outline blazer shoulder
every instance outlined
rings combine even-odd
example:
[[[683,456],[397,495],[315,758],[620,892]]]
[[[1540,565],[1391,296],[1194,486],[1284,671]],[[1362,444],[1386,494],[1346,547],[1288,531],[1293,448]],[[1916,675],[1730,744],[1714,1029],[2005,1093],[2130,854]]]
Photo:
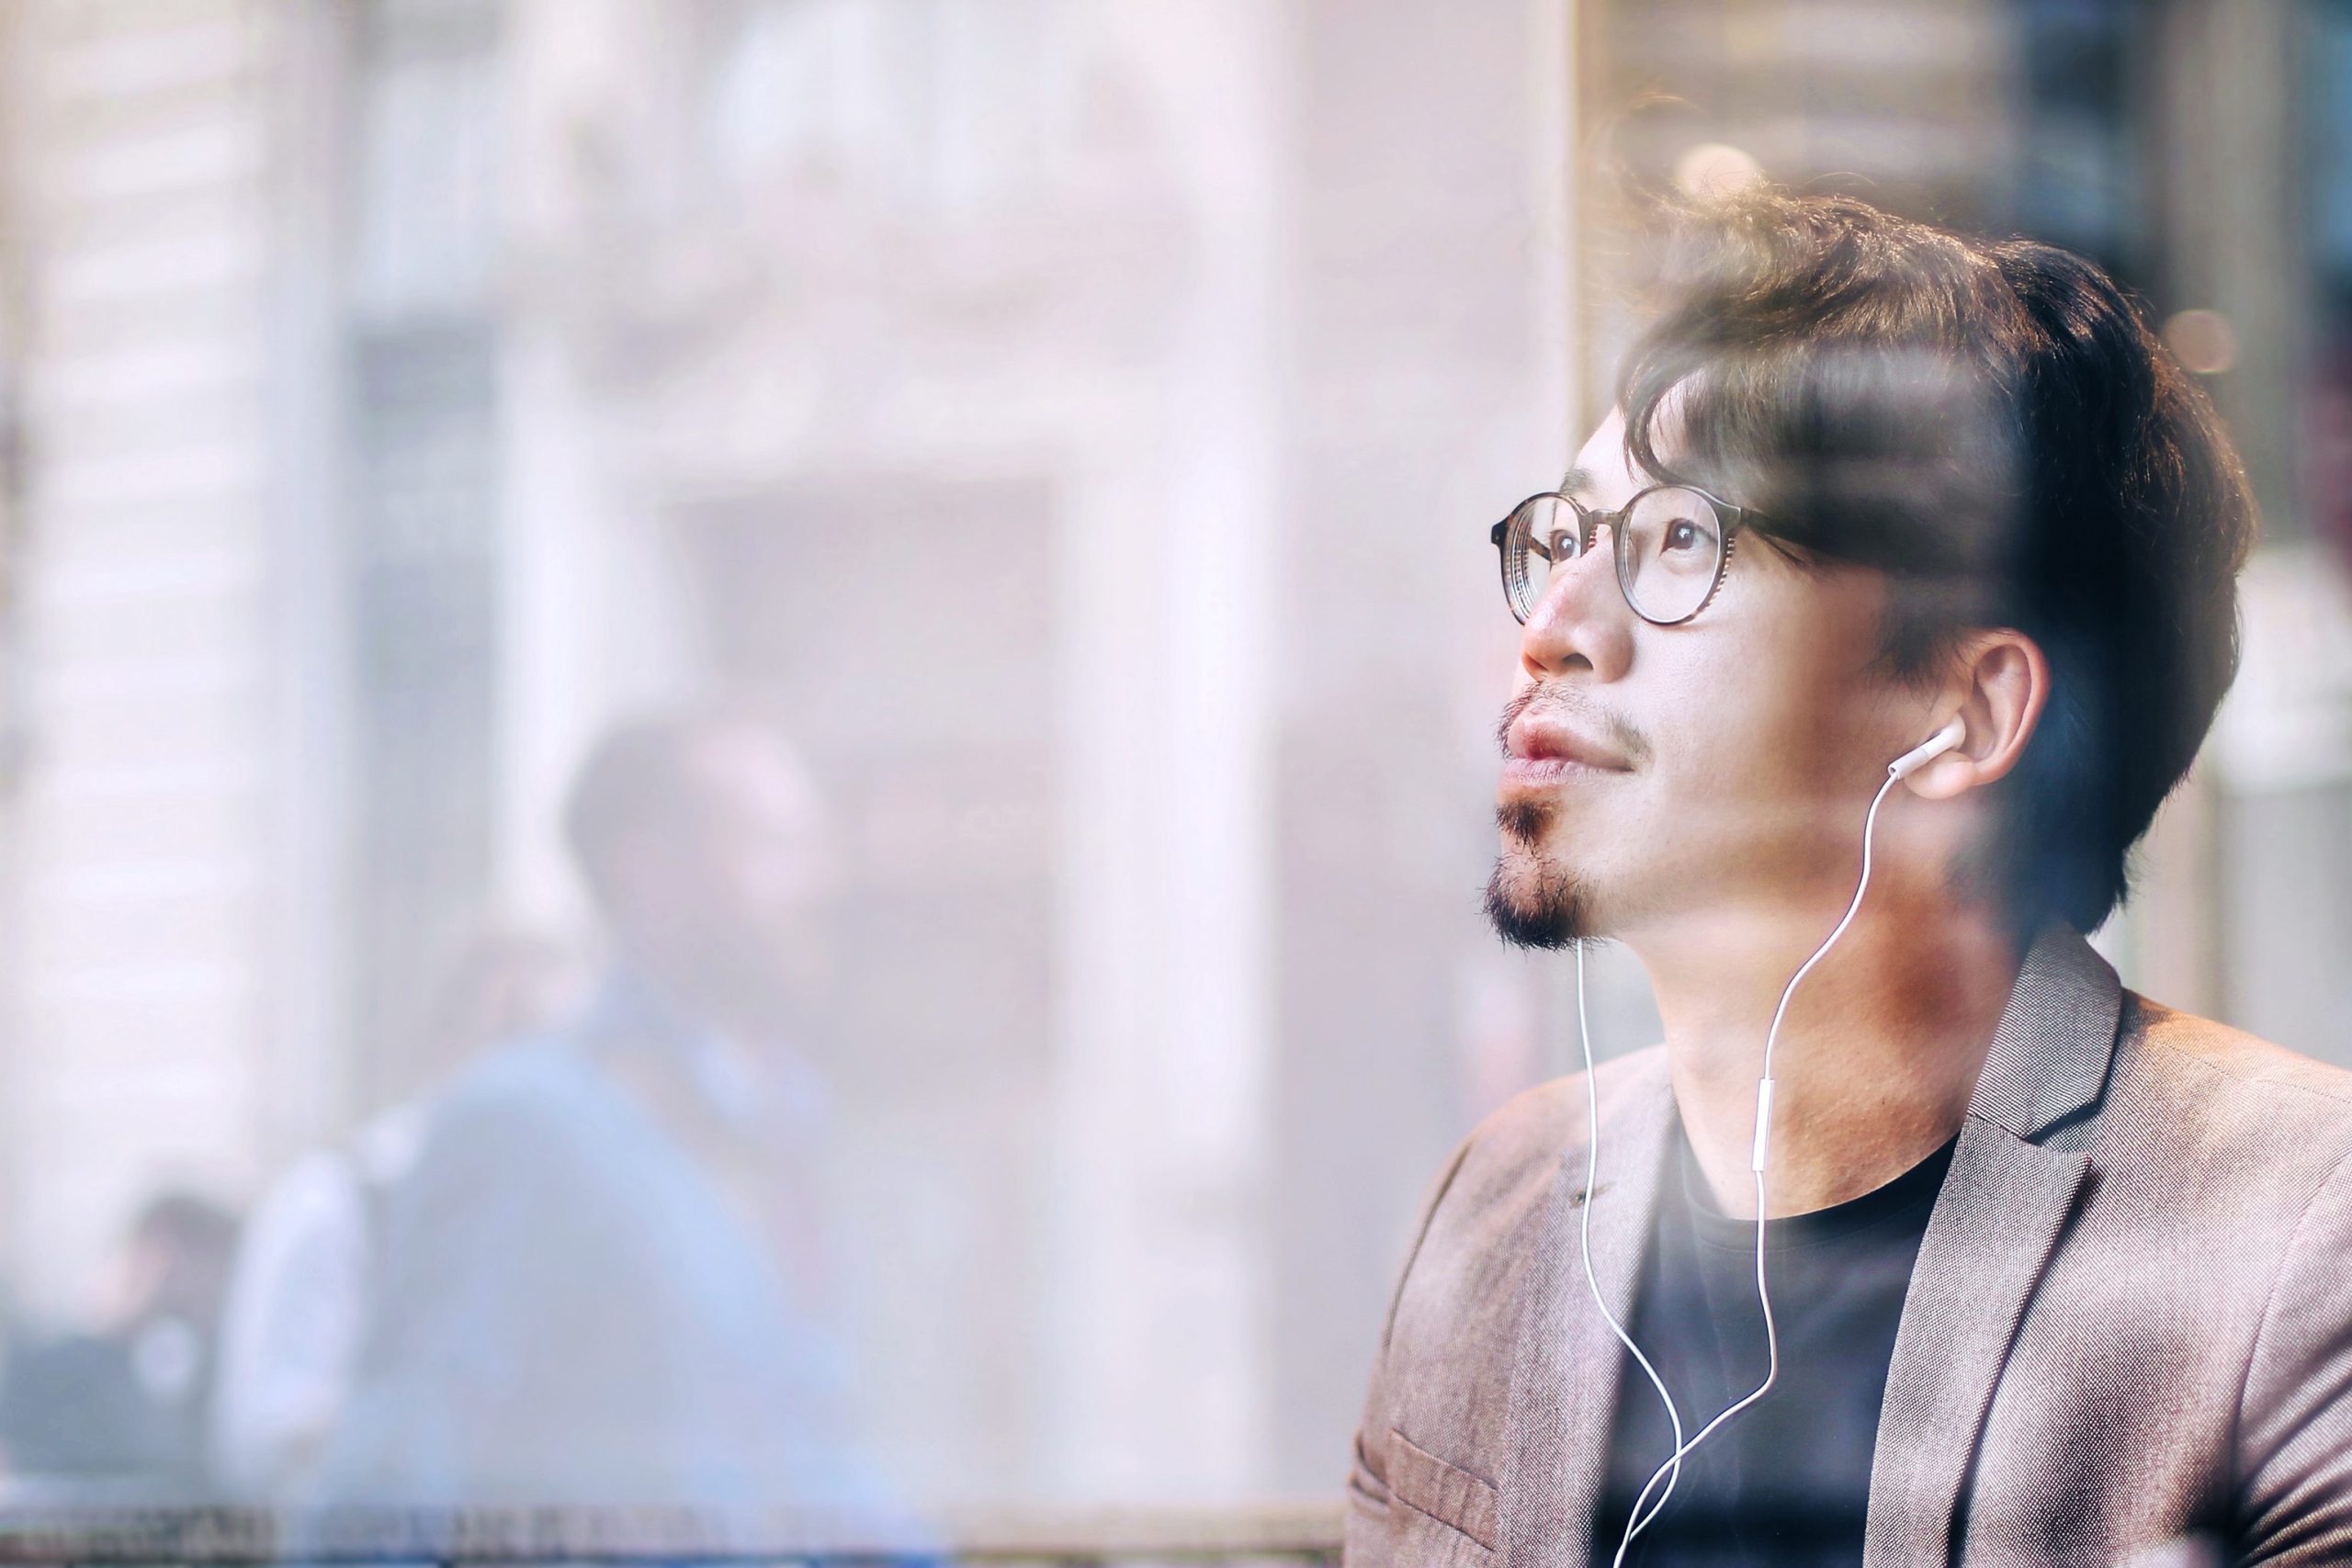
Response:
[[[2305,1100],[2313,1113],[2327,1119],[2352,1117],[2352,1070],[2326,1063],[2227,1025],[2167,1007],[2127,991],[2125,1031],[2139,1037],[2152,1055],[2176,1071],[2187,1071],[2237,1091],[2288,1101]]]
[[[2352,1155],[2352,1072],[2219,1022],[2163,1006],[2126,991],[2118,1089],[2161,1113],[2160,1119],[2212,1153],[2260,1155],[2259,1165],[2276,1172],[2285,1162],[2332,1166]]]

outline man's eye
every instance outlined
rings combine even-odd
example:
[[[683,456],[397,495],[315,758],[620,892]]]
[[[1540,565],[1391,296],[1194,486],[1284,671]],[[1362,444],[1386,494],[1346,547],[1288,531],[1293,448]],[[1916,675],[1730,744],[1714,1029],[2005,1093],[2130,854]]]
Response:
[[[1699,528],[1692,521],[1679,520],[1671,524],[1667,531],[1666,547],[1670,550],[1687,550],[1700,548],[1703,542]]]

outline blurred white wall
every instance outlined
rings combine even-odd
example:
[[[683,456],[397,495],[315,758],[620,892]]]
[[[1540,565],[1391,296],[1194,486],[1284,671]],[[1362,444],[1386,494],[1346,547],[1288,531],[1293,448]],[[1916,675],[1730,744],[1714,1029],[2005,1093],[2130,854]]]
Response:
[[[278,766],[279,727],[308,660],[299,639],[300,582],[287,580],[271,427],[277,370],[272,289],[280,277],[277,99],[271,90],[289,63],[284,18],[267,5],[116,8],[41,4],[8,17],[17,321],[12,325],[24,459],[12,610],[21,755],[10,808],[7,1103],[8,1258],[16,1286],[32,1304],[62,1309],[91,1288],[135,1199],[167,1179],[233,1190],[322,1122],[337,1069],[331,1038],[287,1039],[275,989],[313,955],[272,951],[274,904],[288,897],[267,825],[298,818],[306,778]]]

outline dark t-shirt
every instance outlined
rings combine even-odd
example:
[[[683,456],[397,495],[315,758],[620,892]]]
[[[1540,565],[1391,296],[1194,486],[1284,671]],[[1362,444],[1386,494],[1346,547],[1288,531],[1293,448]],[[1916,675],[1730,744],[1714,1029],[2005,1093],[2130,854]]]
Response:
[[[1951,1143],[1895,1180],[1842,1205],[1767,1224],[1767,1269],[1780,1348],[1780,1375],[1770,1393],[1720,1428],[1687,1458],[1667,1508],[1631,1545],[1626,1564],[1765,1568],[1860,1563],[1874,1440],[1903,1302],[1931,1209],[1951,1159]],[[1688,1437],[1761,1382],[1768,1359],[1755,1280],[1755,1224],[1719,1213],[1678,1123],[1667,1154],[1656,1230],[1644,1260],[1630,1332],[1675,1396]],[[1608,1478],[1595,1519],[1592,1562],[1603,1568],[1613,1561],[1634,1497],[1675,1446],[1657,1393],[1630,1356],[1625,1357],[1611,1435]]]

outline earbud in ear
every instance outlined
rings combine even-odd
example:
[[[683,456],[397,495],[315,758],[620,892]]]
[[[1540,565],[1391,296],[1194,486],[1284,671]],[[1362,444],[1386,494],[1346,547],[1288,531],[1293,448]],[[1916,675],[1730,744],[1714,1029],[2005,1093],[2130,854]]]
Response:
[[[1889,774],[1894,779],[1904,779],[1929,761],[1960,745],[1965,736],[1965,728],[1962,720],[1956,716],[1930,739],[1890,764]]]

